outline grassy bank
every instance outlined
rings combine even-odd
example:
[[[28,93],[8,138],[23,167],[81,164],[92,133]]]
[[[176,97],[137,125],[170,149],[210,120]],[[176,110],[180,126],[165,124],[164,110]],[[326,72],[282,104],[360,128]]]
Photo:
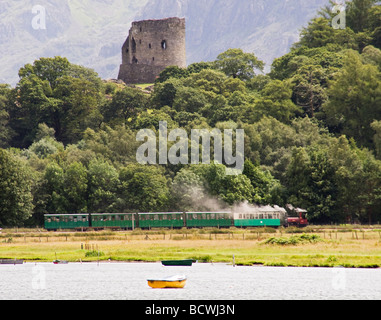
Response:
[[[335,266],[354,267],[381,267],[381,235],[379,230],[369,229],[321,229],[317,230],[303,229],[304,233],[289,233],[290,230],[280,229],[226,230],[211,229],[207,230],[169,230],[117,232],[106,231],[102,232],[27,232],[23,230],[4,230],[0,237],[0,258],[16,258],[31,261],[51,261],[57,258],[74,262],[83,261],[111,260],[116,261],[157,261],[169,259],[196,259],[202,262],[222,262],[231,263],[234,254],[236,264],[245,265],[251,265],[258,264],[268,266],[310,266],[331,267]]]

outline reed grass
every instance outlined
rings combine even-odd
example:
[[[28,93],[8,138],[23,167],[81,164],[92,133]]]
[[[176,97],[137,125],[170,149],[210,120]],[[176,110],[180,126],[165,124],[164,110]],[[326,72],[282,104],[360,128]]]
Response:
[[[141,230],[116,232],[112,231],[92,232],[47,232],[25,231],[11,232],[4,230],[0,237],[0,258],[12,258],[23,259],[27,261],[52,261],[56,258],[73,262],[105,260],[120,261],[157,261],[175,259],[195,259],[201,262],[219,262],[232,263],[233,254],[237,265],[249,265],[258,264],[266,266],[300,266],[307,267],[311,266],[330,267],[338,266],[351,267],[381,267],[381,235],[380,230],[328,229],[311,230],[303,229],[304,233],[288,232],[284,229],[236,229],[220,229],[166,230]],[[97,252],[89,254],[93,249]]]

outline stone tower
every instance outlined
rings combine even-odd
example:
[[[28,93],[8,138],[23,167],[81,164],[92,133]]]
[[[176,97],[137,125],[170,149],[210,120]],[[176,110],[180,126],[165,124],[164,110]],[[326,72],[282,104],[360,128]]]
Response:
[[[122,48],[122,64],[121,64],[118,78],[128,84],[153,83],[157,77],[166,67],[174,65],[186,68],[185,18],[169,18],[159,20],[148,20],[133,22],[127,39]]]

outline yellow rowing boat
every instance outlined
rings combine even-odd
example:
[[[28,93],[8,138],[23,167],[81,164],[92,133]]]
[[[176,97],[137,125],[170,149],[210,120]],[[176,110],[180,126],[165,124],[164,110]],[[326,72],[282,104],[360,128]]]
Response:
[[[185,285],[187,280],[186,276],[173,276],[169,277],[160,279],[148,279],[148,285],[152,288],[161,288],[159,289],[168,288],[184,288]]]

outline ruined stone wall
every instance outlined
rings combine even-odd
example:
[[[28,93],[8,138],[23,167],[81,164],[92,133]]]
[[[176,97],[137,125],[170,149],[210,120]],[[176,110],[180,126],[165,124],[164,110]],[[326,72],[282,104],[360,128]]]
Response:
[[[122,48],[122,63],[118,78],[127,83],[152,83],[164,68],[173,65],[186,68],[185,19],[177,18],[169,18],[159,20],[148,20],[133,22],[127,39]]]

